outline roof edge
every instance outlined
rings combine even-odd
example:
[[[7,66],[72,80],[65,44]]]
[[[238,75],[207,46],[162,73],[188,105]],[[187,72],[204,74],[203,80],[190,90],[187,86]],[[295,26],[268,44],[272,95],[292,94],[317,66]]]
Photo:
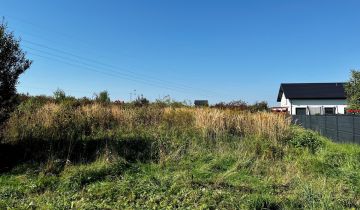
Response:
[[[277,102],[281,102],[282,95],[284,92],[282,87],[282,83],[280,86],[280,88],[278,93]]]

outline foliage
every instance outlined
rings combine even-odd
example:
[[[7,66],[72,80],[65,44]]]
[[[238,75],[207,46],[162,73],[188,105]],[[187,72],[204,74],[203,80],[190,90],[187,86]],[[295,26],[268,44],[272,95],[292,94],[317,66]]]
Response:
[[[40,158],[19,159],[11,170],[0,174],[0,209],[192,209],[360,209],[360,147],[355,145],[342,145],[333,143],[316,133],[292,126],[287,116],[264,112],[255,113],[233,110],[222,110],[211,108],[161,108],[154,106],[132,107],[124,107],[113,104],[91,104],[67,108],[63,103],[48,103],[42,104],[35,100],[30,100],[19,106],[7,123],[5,129],[7,145],[15,151],[22,147],[26,152],[22,153],[21,157],[35,153]],[[3,150],[0,143],[0,158]]]
[[[265,101],[259,101],[261,102],[257,102],[249,107],[250,111],[254,112],[261,111],[268,111],[269,109],[268,103]]]
[[[32,62],[25,58],[25,54],[20,47],[19,41],[14,36],[12,32],[7,32],[7,26],[3,21],[0,25],[0,124],[4,122],[8,117],[15,107],[17,103],[16,86],[17,85],[19,76],[27,70],[30,66]]]
[[[139,95],[133,103],[135,107],[139,107],[148,106],[150,102],[148,101],[150,100],[146,99],[142,94],[140,97]]]
[[[110,103],[110,99],[108,91],[102,91],[98,94],[95,94],[95,101],[100,103],[104,103],[105,104]]]
[[[320,149],[323,145],[324,144],[323,140],[319,138],[317,134],[312,131],[305,131],[297,129],[293,129],[293,134],[289,142],[292,145],[299,148],[307,148],[313,153],[314,153]]]
[[[64,91],[60,89],[58,89],[53,93],[55,101],[57,102],[61,102],[65,100],[66,99],[66,95]]]
[[[345,88],[346,93],[347,97],[348,104],[350,109],[360,109],[360,71],[352,70],[351,72],[351,76],[350,80],[346,83]]]
[[[43,105],[47,103],[51,103],[54,102],[54,98],[49,96],[41,95],[35,96],[31,96],[27,94],[18,94],[18,96],[17,96],[20,102],[20,105],[27,102],[28,101],[36,101],[38,103]]]
[[[185,101],[183,102],[176,101],[172,99],[169,95],[166,96],[161,99],[157,99],[154,103],[154,106],[161,108],[169,107],[178,108],[187,106]]]
[[[269,109],[268,105],[266,101],[257,102],[254,104],[250,105],[244,101],[240,100],[236,100],[238,101],[232,101],[228,103],[222,102],[218,103],[213,106],[214,108],[223,109],[243,110],[254,112],[263,111],[268,111]]]

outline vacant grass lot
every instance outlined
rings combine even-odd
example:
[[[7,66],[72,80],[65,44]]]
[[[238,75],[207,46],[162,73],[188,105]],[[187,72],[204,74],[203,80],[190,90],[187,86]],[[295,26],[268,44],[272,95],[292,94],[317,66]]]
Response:
[[[8,122],[2,132],[0,186],[0,209],[189,209],[360,209],[360,147],[355,145],[341,145],[333,143],[315,133],[291,126],[289,121],[285,116],[268,113],[252,113],[209,109],[177,108],[179,109],[150,107],[136,108],[124,108],[117,106],[100,104],[81,106],[74,106],[66,104],[39,104],[29,101],[20,106]]]

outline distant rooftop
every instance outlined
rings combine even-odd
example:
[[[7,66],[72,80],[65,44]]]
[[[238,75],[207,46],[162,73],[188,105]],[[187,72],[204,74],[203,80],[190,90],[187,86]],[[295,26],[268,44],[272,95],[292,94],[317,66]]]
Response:
[[[286,98],[291,99],[346,99],[346,95],[344,85],[346,84],[342,82],[336,83],[281,83],[279,91],[277,100],[279,103],[284,92]]]
[[[195,100],[194,102],[195,106],[208,106],[208,100]]]

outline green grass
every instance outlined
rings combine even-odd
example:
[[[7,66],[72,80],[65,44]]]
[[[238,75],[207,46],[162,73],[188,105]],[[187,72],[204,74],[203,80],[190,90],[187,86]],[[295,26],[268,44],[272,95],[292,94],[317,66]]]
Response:
[[[21,165],[9,172],[0,175],[0,209],[27,209],[31,208],[50,209],[169,209],[177,208],[182,209],[356,209],[360,208],[360,147],[353,145],[342,145],[333,143],[314,133],[297,128],[293,128],[295,134],[289,143],[277,145],[268,144],[261,144],[264,140],[253,138],[233,138],[227,141],[209,142],[205,144],[193,144],[188,150],[186,154],[169,156],[167,160],[161,163],[153,162],[144,163],[138,162],[129,163],[122,159],[108,160],[103,158],[91,163],[68,165],[58,170],[55,161],[40,165]],[[315,150],[307,144],[293,142],[308,140],[317,146]],[[281,155],[276,155],[281,150]],[[300,137],[304,136],[305,140]]]
[[[1,133],[0,156],[4,162],[0,162],[0,168],[14,166],[11,170],[0,172],[0,209],[360,209],[360,145],[336,144],[314,132],[291,126],[289,121],[284,116],[268,113],[249,113],[211,109],[161,109],[152,107],[131,109],[124,109],[120,107],[99,105],[76,107],[53,104],[34,106],[30,104],[23,104],[11,117]]]

